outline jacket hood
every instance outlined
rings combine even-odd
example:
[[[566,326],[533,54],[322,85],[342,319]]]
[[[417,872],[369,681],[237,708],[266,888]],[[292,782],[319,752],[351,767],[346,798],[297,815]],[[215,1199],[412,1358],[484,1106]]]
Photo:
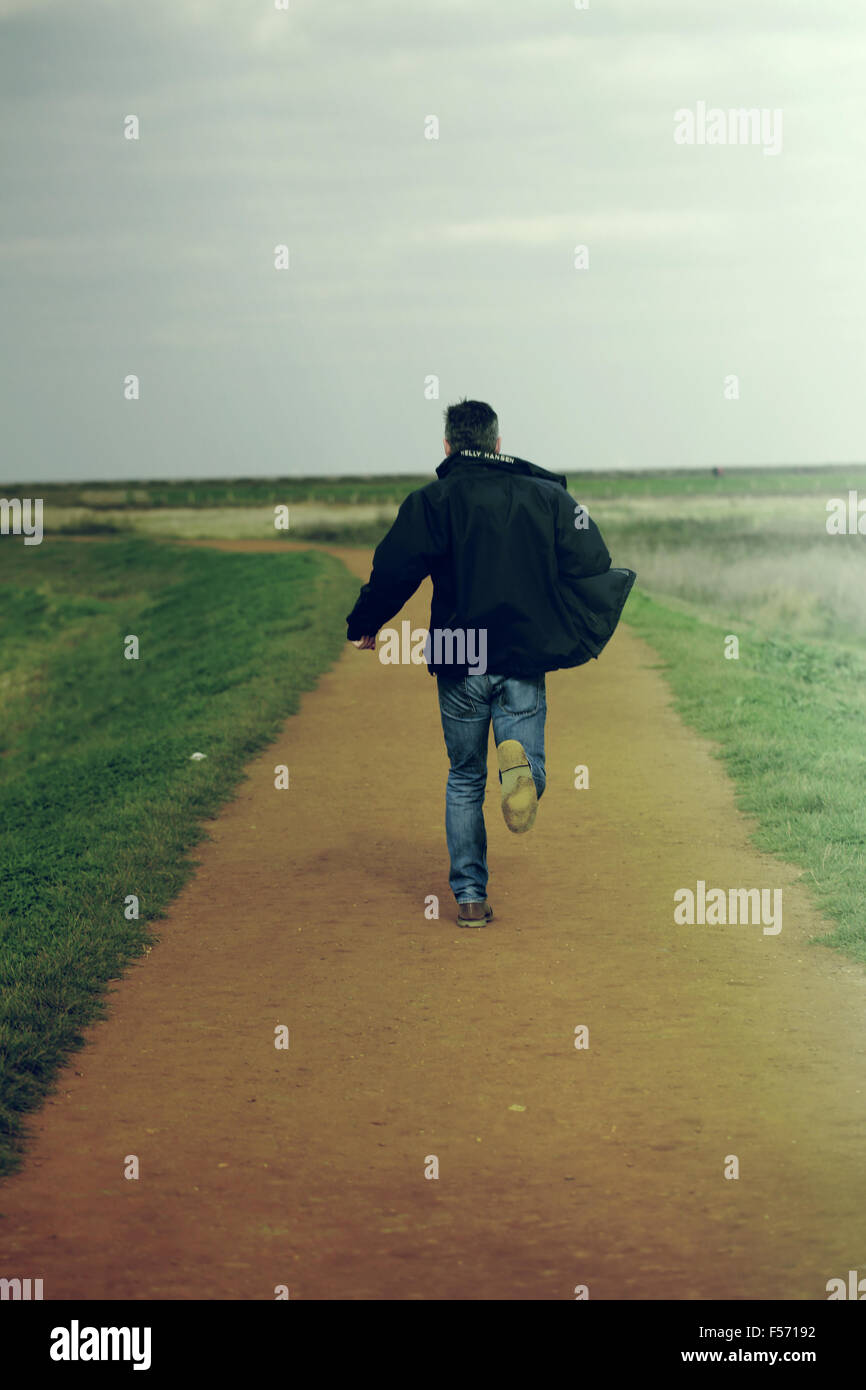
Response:
[[[542,478],[555,482],[567,489],[567,479],[565,475],[552,472],[521,458],[501,453],[491,453],[481,450],[465,449],[447,456],[436,469],[437,476],[442,480],[455,468],[462,465],[477,466]]]

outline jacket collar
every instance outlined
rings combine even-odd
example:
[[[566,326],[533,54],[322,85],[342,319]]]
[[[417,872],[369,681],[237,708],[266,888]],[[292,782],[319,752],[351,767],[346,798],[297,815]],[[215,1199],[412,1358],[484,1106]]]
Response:
[[[525,476],[534,476],[553,481],[567,488],[567,479],[565,475],[552,472],[518,457],[502,453],[489,453],[485,451],[466,449],[447,456],[436,469],[437,476],[441,479],[445,477],[455,468],[460,466],[489,468],[504,472],[519,473]]]

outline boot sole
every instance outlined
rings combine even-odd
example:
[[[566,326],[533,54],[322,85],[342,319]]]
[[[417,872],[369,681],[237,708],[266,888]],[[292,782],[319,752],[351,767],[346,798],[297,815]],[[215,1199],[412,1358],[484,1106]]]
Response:
[[[501,791],[501,807],[506,826],[515,834],[525,833],[533,827],[538,805],[537,792],[523,745],[515,740],[506,740],[497,747],[497,756],[502,780]]]

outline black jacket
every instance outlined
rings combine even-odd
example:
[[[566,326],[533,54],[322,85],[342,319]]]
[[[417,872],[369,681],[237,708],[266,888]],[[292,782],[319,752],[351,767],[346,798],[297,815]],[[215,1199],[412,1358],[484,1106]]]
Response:
[[[511,676],[527,676],[578,665],[598,656],[614,631],[636,575],[632,570],[611,568],[611,557],[593,520],[568,494],[566,478],[513,456],[468,450],[448,456],[437,468],[437,480],[411,493],[404,501],[391,528],[375,550],[372,572],[347,620],[349,640],[376,633],[398,612],[428,573],[434,584],[429,631],[486,630],[486,671]],[[456,662],[462,651],[448,639],[427,648],[429,673],[462,679],[470,665]]]

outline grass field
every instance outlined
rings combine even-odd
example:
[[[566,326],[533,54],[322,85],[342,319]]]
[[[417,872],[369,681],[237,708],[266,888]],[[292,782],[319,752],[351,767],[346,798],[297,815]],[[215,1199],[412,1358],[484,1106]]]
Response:
[[[758,823],[754,839],[760,848],[800,867],[823,913],[838,924],[820,942],[866,963],[866,818],[862,809],[866,772],[866,652],[769,633],[752,624],[725,624],[678,610],[636,591],[628,603],[628,622],[656,649],[682,718],[714,743],[736,786],[738,806]],[[739,657],[725,658],[725,637],[733,631],[739,637]]]
[[[0,552],[0,1000],[0,1173],[19,1161],[23,1116],[41,1101],[62,1059],[79,1043],[83,1026],[102,1011],[103,987],[154,939],[152,927],[194,868],[189,851],[202,837],[201,823],[230,796],[251,754],[271,740],[319,674],[343,649],[346,616],[358,588],[338,562],[317,552],[252,556],[185,549],[137,539],[87,544],[54,540],[29,548],[4,540]],[[123,904],[131,893],[140,898],[139,920],[127,920]],[[139,637],[140,659],[124,659],[124,637]]]

